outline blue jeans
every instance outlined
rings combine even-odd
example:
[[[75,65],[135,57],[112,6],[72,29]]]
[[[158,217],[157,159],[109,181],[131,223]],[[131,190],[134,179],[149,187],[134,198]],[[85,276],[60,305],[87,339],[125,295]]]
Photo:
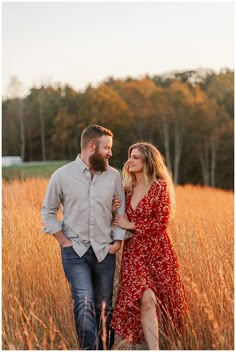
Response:
[[[91,246],[88,250],[81,258],[74,250],[73,247],[66,247],[61,249],[63,269],[68,280],[71,286],[72,296],[74,303],[74,315],[77,333],[81,349],[95,350],[97,349],[102,350],[105,346],[101,339],[102,325],[101,318],[102,302],[105,302],[106,329],[107,337],[106,343],[108,348],[110,347],[113,333],[110,327],[110,323],[112,315],[112,304],[113,286],[115,267],[115,255],[108,253],[104,260],[99,263]]]

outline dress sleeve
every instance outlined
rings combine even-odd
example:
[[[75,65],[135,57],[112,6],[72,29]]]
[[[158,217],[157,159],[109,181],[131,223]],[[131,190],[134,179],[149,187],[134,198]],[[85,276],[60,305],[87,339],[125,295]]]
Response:
[[[136,229],[135,232],[144,236],[154,232],[161,232],[167,229],[170,217],[170,198],[166,183],[167,182],[161,181],[157,187],[157,192],[155,200],[151,203],[150,199],[148,200],[151,208],[149,212],[150,216],[147,216],[140,221],[138,218],[135,222]]]

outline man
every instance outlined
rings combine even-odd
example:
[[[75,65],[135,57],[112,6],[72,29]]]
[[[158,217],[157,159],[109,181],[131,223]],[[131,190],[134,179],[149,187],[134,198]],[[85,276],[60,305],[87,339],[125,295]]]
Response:
[[[108,165],[108,160],[112,155],[112,148],[113,136],[112,132],[105,128],[97,125],[91,125],[84,130],[81,137],[81,154],[72,162],[56,170],[50,179],[41,211],[46,233],[53,234],[59,243],[61,248],[62,262],[65,274],[70,284],[74,303],[74,317],[79,341],[81,349],[104,349],[112,343],[109,339],[111,332],[109,327],[112,313],[112,300],[115,265],[115,254],[120,248],[121,242],[125,237],[125,230],[118,227],[112,228],[112,201],[114,196],[119,196],[121,200],[121,206],[118,210],[118,214],[124,214],[125,208],[125,197],[119,172]],[[107,339],[101,337],[101,312],[105,302],[106,329]],[[57,220],[57,213],[61,203],[63,207],[63,222]]]

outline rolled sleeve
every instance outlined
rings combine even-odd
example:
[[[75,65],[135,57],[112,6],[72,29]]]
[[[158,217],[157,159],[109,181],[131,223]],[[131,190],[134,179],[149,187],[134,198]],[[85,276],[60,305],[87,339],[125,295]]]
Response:
[[[59,231],[63,230],[63,226],[62,221],[58,220],[57,215],[61,202],[61,197],[62,195],[60,189],[60,183],[58,178],[56,174],[53,174],[50,179],[49,184],[48,184],[45,196],[41,210],[41,214],[44,225],[42,229],[44,233],[50,234],[54,234]]]

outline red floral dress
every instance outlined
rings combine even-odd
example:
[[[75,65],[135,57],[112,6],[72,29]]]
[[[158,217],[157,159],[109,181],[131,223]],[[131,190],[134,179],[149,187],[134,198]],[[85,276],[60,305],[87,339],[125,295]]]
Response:
[[[140,310],[138,305],[138,301],[141,297],[147,288],[151,288],[154,292],[158,301],[157,310],[158,319],[163,313],[168,319],[169,323],[175,328],[182,330],[183,322],[183,316],[186,310],[186,300],[183,285],[180,277],[177,257],[167,233],[167,226],[170,215],[170,202],[165,181],[154,182],[148,193],[138,204],[136,209],[132,209],[130,196],[127,197],[126,206],[126,212],[130,222],[134,222],[136,227],[133,237],[125,241],[124,245],[119,283],[113,316],[111,324],[115,332],[133,344],[142,343],[144,339],[140,318]]]

